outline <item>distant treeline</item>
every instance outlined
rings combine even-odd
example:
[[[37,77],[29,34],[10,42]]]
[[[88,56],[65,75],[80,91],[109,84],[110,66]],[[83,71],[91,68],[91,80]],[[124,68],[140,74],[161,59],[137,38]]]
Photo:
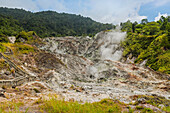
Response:
[[[106,30],[114,28],[115,26],[111,24],[103,24],[95,21],[90,18],[79,15],[63,13],[58,13],[54,11],[45,11],[33,13],[29,11],[26,11],[22,9],[16,9],[4,8],[0,8],[0,35],[6,35],[10,36],[11,35],[15,35],[20,32],[24,30],[27,32],[30,31],[34,31],[41,37],[60,36],[66,36],[70,35],[71,36],[76,36],[87,35],[92,36],[98,32],[103,31],[101,30]]]
[[[122,46],[124,47],[124,57],[130,57],[130,58],[134,57],[136,58],[135,62],[138,63],[142,62],[142,61],[146,60],[146,66],[148,66],[153,69],[161,72],[170,74],[170,16],[166,17],[166,18],[162,16],[159,21],[155,22],[148,22],[148,20],[147,19],[143,19],[139,25],[137,22],[131,23],[133,22],[128,21],[124,23],[121,23],[122,29],[122,31],[127,31],[127,37],[123,43],[122,42]]]

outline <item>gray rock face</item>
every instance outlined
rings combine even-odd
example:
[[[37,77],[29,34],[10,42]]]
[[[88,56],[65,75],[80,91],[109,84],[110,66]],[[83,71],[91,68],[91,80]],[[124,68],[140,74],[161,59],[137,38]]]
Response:
[[[91,39],[88,37],[54,37],[45,39],[44,41],[47,43],[46,46],[41,47],[41,49],[53,52],[53,53],[68,54],[83,56],[87,58],[93,59],[110,60],[114,60],[116,61],[121,59],[122,54],[122,50],[120,46],[120,42],[126,37],[126,33],[123,33],[119,31],[115,31],[105,32],[103,31],[97,34],[96,35],[94,39],[92,37]]]
[[[45,39],[46,45],[40,48],[44,50],[48,51],[52,54],[49,58],[45,54],[42,61],[48,61],[51,57],[55,57],[62,62],[55,64],[55,60],[53,60],[53,64],[50,60],[48,65],[50,65],[55,68],[47,68],[51,66],[42,65],[43,69],[49,69],[41,75],[42,79],[44,76],[44,81],[53,89],[62,95],[67,100],[72,99],[85,102],[85,101],[90,102],[98,101],[104,98],[108,98],[117,99],[124,102],[129,102],[133,101],[128,97],[135,95],[150,95],[154,94],[170,98],[169,86],[170,84],[168,80],[169,75],[163,75],[142,66],[137,66],[133,64],[128,64],[120,62],[121,56],[123,51],[120,46],[120,42],[124,39],[126,34],[119,31],[113,31],[109,32],[101,32],[96,35],[94,39],[92,39],[85,37],[63,37],[49,38]]]

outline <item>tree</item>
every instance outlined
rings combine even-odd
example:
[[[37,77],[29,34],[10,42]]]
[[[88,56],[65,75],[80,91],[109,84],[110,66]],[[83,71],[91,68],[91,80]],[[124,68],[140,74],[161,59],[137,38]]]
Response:
[[[120,24],[122,25],[121,28],[122,26],[121,30],[124,31],[131,32],[132,30],[132,23],[129,19],[127,22],[123,23]]]
[[[141,21],[141,25],[142,23],[143,25],[148,23],[148,20],[146,19],[142,19]]]
[[[170,22],[168,22],[166,28],[167,33],[169,38],[169,43],[170,41]]]
[[[132,24],[132,28],[133,34],[135,32],[135,28],[138,23],[136,21]]]
[[[60,36],[68,35],[72,35],[76,36],[76,35],[80,36],[84,34],[86,35],[93,34],[94,34],[101,31],[114,28],[114,25],[110,24],[103,24],[95,21],[90,18],[84,17],[79,15],[63,13],[58,13],[54,11],[45,11],[33,13],[22,9],[16,9],[0,8],[0,14],[7,16],[9,16],[13,18],[19,22],[20,27],[24,28],[25,31],[35,31],[40,37],[57,36],[62,35]],[[11,33],[13,29],[9,29],[11,30],[6,30],[7,33]],[[16,25],[12,23],[11,23],[10,25]]]
[[[159,33],[160,28],[158,23],[154,22],[150,22],[146,24],[143,28],[143,33],[147,35],[155,35],[158,31]]]

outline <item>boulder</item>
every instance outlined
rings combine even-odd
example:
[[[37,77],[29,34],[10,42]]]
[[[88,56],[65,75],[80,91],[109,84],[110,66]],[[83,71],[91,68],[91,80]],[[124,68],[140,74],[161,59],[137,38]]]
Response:
[[[10,37],[8,37],[10,43],[15,43],[16,39],[16,37],[12,36]]]

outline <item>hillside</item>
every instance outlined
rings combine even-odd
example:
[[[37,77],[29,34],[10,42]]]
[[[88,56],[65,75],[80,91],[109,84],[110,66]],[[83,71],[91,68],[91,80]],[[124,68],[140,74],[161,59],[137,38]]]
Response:
[[[163,17],[157,22],[147,22],[146,20],[139,24],[137,22],[133,23],[129,21],[121,24],[121,29],[106,30],[98,32],[98,30],[105,29],[112,26],[95,22],[89,18],[67,14],[62,14],[51,11],[47,11],[34,13],[19,9],[14,9],[0,8],[0,39],[0,112],[5,113],[14,112],[18,113],[22,112],[39,113],[97,113],[170,113],[170,77],[169,73],[170,65],[170,50],[170,17],[165,18]],[[91,32],[94,33],[99,32],[92,38],[83,35],[86,35]],[[73,30],[76,35],[82,35],[80,36],[61,36],[64,35],[73,35]],[[86,31],[90,26],[92,31]],[[40,38],[39,35],[45,38]],[[55,34],[60,32],[62,34]],[[88,34],[92,36],[94,34]]]
[[[159,21],[155,22],[147,22],[147,20],[143,20],[143,21],[141,24],[135,23],[128,21],[126,23],[122,23],[122,29],[123,31],[127,31],[127,37],[123,43],[122,44],[124,51],[123,56],[126,58],[132,59],[132,62],[139,64],[143,63],[143,65],[148,66],[153,69],[164,73],[170,74],[170,29],[170,16],[166,17],[168,18],[162,17]]]
[[[34,31],[41,37],[60,36],[74,36],[89,35],[91,36],[95,34],[100,31],[114,28],[114,26],[110,24],[103,24],[95,21],[90,18],[79,15],[63,13],[58,13],[54,11],[49,11],[35,12],[35,13],[21,9],[14,9],[4,8],[0,8],[0,15],[2,15],[1,18],[4,16],[11,17],[16,21],[19,23],[20,27],[24,28],[25,31]]]
[[[149,68],[120,62],[121,56],[123,51],[119,43],[125,38],[126,33],[116,30],[110,31],[103,31],[95,35],[95,38],[67,36],[65,37],[53,37],[42,39],[37,36],[35,32],[22,32],[18,35],[17,35],[15,43],[1,42],[0,51],[1,51],[0,58],[0,88],[0,112],[4,113],[13,112],[45,112],[49,113],[54,112],[61,112],[65,113],[69,112],[73,113],[77,112],[80,113],[84,112],[97,113],[109,112],[113,113],[128,112],[133,113],[137,112],[146,113],[148,112],[165,113],[170,111],[169,107],[170,103],[169,99],[170,97],[169,88],[169,75],[156,72]]]
[[[11,36],[15,35],[23,30],[23,28],[21,27],[19,22],[11,17],[5,16],[0,14],[0,36]]]

